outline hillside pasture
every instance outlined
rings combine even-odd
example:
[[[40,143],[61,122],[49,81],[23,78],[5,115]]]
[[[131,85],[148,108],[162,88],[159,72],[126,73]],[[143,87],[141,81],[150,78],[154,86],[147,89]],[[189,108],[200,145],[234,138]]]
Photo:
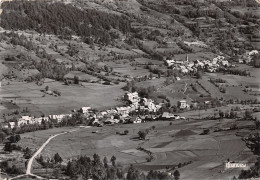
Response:
[[[182,54],[178,54],[174,55],[174,58],[180,60],[186,60],[186,56],[188,55],[188,57],[189,61],[200,60],[211,60],[215,57],[216,57],[218,56],[211,52],[198,52],[196,53],[192,53]]]
[[[148,70],[143,68],[144,67],[135,67],[128,64],[118,64],[117,66],[113,68],[115,70],[113,70],[114,72],[119,73],[124,76],[124,75],[132,77],[141,77],[146,75],[148,76],[150,74]]]
[[[74,109],[78,109],[84,106],[90,106],[94,108],[102,108],[114,106],[122,105],[122,101],[120,100],[124,93],[125,92],[121,89],[124,85],[122,84],[110,86],[93,83],[84,84],[84,87],[77,85],[65,86],[62,82],[53,81],[55,82],[46,83],[42,86],[38,86],[33,83],[11,83],[10,85],[2,87],[1,93],[2,97],[9,100],[13,100],[19,107],[23,108],[28,107],[30,111],[31,115],[36,115],[38,116],[43,114],[47,115],[51,114],[70,113]],[[61,92],[61,96],[56,97],[51,95],[47,95],[40,91],[46,87],[44,86],[49,86],[50,91],[57,90]],[[13,94],[14,95],[8,98],[9,94]],[[16,87],[19,86],[19,88]]]
[[[43,157],[52,157],[57,151],[65,162],[80,155],[84,155],[91,156],[95,153],[99,154],[102,159],[105,155],[109,160],[112,155],[116,156],[116,162],[125,169],[130,163],[144,171],[166,169],[166,167],[175,167],[180,163],[191,162],[191,164],[181,167],[179,171],[182,171],[182,179],[189,179],[191,174],[196,179],[204,179],[207,177],[216,177],[223,178],[234,173],[227,170],[220,174],[219,171],[223,170],[225,161],[229,158],[233,161],[251,161],[254,157],[240,137],[236,136],[236,131],[227,131],[213,132],[213,129],[217,127],[229,126],[236,121],[232,119],[220,122],[215,120],[191,120],[188,121],[180,120],[171,121],[173,125],[169,125],[169,121],[158,121],[139,124],[130,124],[109,126],[105,126],[100,128],[94,127],[86,129],[82,128],[75,132],[68,133],[54,138],[46,147],[42,153]],[[58,128],[28,133],[23,134],[20,144],[24,146],[32,145],[35,148],[47,139],[50,135],[69,130],[70,128],[65,127],[63,128]],[[150,128],[155,125],[155,130],[151,130],[147,136],[145,141],[139,140],[137,133],[141,130]],[[144,152],[136,149],[140,146],[151,151],[154,158],[151,162],[147,162],[148,155]],[[208,135],[200,135],[204,128],[212,129]],[[115,132],[122,132],[127,129],[130,132],[126,135],[120,135]],[[33,171],[41,173],[41,168],[34,162],[34,167],[39,167]],[[31,144],[35,142],[35,146]]]
[[[162,61],[149,59],[147,58],[135,58],[135,62],[137,62],[139,64],[153,64],[160,65],[165,63]]]
[[[70,72],[64,76],[64,78],[69,79],[74,79],[75,75],[76,76],[78,77],[80,81],[86,81],[88,82],[97,81],[100,79],[98,78],[93,76],[79,71],[72,71]]]

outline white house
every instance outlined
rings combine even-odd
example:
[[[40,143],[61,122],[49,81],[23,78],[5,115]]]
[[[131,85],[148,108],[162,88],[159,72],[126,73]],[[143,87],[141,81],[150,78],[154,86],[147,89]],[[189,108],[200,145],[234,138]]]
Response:
[[[117,107],[116,109],[118,113],[119,114],[124,115],[129,113],[130,106],[129,108],[129,106],[127,107]]]
[[[102,111],[101,114],[103,116],[109,114],[105,111]]]
[[[35,124],[42,124],[42,121],[45,119],[42,117],[38,117],[40,118],[35,118],[34,121]]]
[[[9,128],[13,129],[15,126],[16,125],[15,122],[9,122],[8,125]]]
[[[22,116],[22,117],[18,119],[18,122],[21,124],[33,124],[33,117],[27,116]]]
[[[186,74],[190,71],[184,66],[180,66],[181,70],[182,73]]]
[[[156,107],[153,101],[154,100],[148,99],[145,103],[144,101],[144,105],[147,109],[148,107],[149,112],[150,111],[156,112]]]
[[[225,60],[226,61],[221,61],[221,64],[224,66],[229,66],[229,62]]]
[[[173,65],[174,65],[175,61],[176,60],[166,60],[167,67],[168,65],[169,67]]]
[[[50,120],[51,119],[54,119],[58,121],[58,123],[62,121],[63,118],[68,117],[72,117],[72,114],[62,114],[58,115],[49,115]]]
[[[88,113],[91,108],[92,107],[82,107],[80,110],[81,112],[85,114],[86,113]]]
[[[124,97],[125,99],[130,101],[133,102],[139,102],[140,98],[137,92],[132,92],[134,93],[126,93]]]
[[[22,119],[18,119],[17,124],[18,127],[22,127],[20,126],[25,125],[29,124],[27,121],[27,120]]]
[[[141,118],[137,117],[136,118],[133,122],[134,123],[141,123],[142,122]]]
[[[213,64],[217,64],[218,63],[218,59],[217,58],[213,58],[212,63]]]
[[[188,108],[188,105],[186,100],[182,100],[178,101],[178,106],[180,109],[184,109]]]
[[[249,52],[248,55],[250,55],[250,56],[260,53],[256,50],[253,50]]]

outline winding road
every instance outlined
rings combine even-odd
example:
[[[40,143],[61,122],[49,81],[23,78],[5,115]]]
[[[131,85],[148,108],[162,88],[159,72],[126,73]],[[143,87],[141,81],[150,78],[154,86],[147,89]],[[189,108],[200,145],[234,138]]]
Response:
[[[52,136],[49,138],[48,139],[37,151],[30,159],[27,165],[27,167],[26,174],[30,175],[32,174],[31,171],[32,164],[35,158],[36,157],[37,157],[49,142],[54,138],[60,135],[67,133],[68,132],[63,132],[65,133],[60,133]]]
[[[60,133],[53,135],[46,140],[44,144],[42,144],[42,145],[34,154],[30,159],[27,165],[27,167],[26,174],[21,175],[11,178],[10,179],[10,180],[19,178],[27,175],[37,177],[39,179],[46,179],[39,176],[35,175],[31,173],[32,165],[34,160],[42,151],[51,140],[56,137],[61,135],[77,131],[81,129],[81,128],[83,127],[79,128],[68,131],[61,133]],[[84,126],[83,128],[89,128],[92,126]]]

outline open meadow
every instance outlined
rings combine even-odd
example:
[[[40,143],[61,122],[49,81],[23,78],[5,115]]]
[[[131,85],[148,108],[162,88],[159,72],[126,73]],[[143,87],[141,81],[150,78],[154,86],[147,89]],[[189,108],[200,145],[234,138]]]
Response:
[[[65,162],[71,159],[76,158],[80,155],[84,155],[91,156],[95,153],[99,154],[102,158],[105,156],[109,159],[114,155],[118,164],[124,168],[131,164],[139,168],[144,172],[151,169],[157,170],[176,167],[180,163],[185,165],[177,169],[181,172],[181,179],[190,179],[191,175],[195,179],[220,178],[232,177],[240,172],[235,170],[224,170],[224,163],[228,158],[233,161],[246,161],[253,164],[254,157],[251,152],[246,146],[241,137],[236,135],[240,130],[231,130],[214,132],[214,128],[226,128],[231,126],[236,120],[224,120],[220,121],[216,120],[191,120],[187,121],[183,120],[172,121],[171,126],[169,121],[162,121],[148,122],[140,124],[130,124],[99,127],[94,127],[87,129],[80,129],[77,131],[65,134],[57,137],[50,142],[41,154],[45,157],[51,157],[58,152]],[[51,129],[44,131],[40,131],[33,133],[24,133],[20,142],[21,146],[30,146],[35,142],[39,145],[51,135],[68,130],[68,128],[62,128],[60,129]],[[151,129],[154,125],[155,129],[150,131],[144,141],[139,139],[137,134],[139,130]],[[152,161],[147,161],[148,155],[143,151],[137,149],[139,146],[151,152],[153,157]],[[41,172],[41,167],[34,161],[34,173]],[[210,133],[206,135],[201,135],[204,129],[209,129]],[[130,132],[126,135],[117,134],[126,130]],[[171,173],[171,168],[167,170]],[[241,125],[245,124],[244,121]],[[189,164],[185,163],[192,162]]]
[[[32,115],[38,116],[43,114],[47,115],[52,114],[70,113],[74,109],[78,109],[85,106],[89,106],[93,108],[99,108],[103,109],[110,107],[118,106],[123,103],[121,100],[124,93],[122,89],[123,85],[122,83],[118,85],[108,86],[95,83],[89,83],[84,86],[74,85],[67,86],[60,82],[52,81],[39,86],[34,83],[15,82],[11,82],[10,85],[3,86],[1,89],[1,99],[5,101],[11,101],[17,105],[22,108],[28,107]],[[61,96],[55,96],[47,94],[41,92],[47,85],[51,91],[56,90],[61,91]]]

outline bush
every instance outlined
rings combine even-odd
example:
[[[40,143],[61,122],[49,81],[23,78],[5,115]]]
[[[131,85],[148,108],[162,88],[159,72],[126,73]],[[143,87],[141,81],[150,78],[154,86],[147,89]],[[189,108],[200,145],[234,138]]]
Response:
[[[106,85],[110,85],[110,81],[106,81],[102,84]]]
[[[139,131],[138,134],[140,139],[145,140],[147,135],[148,134],[144,131]]]
[[[201,135],[205,135],[209,134],[210,130],[208,129],[204,129],[202,133],[201,134]]]

